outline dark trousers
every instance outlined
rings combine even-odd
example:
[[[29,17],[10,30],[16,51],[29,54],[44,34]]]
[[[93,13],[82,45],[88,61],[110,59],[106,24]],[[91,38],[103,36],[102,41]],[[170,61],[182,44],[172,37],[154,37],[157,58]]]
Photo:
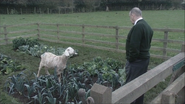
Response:
[[[145,73],[146,72],[147,72],[148,67],[149,63],[149,59],[143,59],[141,60],[137,60],[133,62],[131,62],[131,63],[127,61],[125,68],[126,76],[126,82],[124,83],[127,83],[133,80],[139,76]],[[144,94],[138,98],[133,102],[130,104],[143,104],[144,98]]]

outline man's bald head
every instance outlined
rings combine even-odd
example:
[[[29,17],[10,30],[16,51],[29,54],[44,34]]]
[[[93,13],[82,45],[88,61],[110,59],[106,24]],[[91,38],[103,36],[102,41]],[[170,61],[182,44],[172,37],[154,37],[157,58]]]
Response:
[[[131,9],[130,14],[133,14],[138,17],[142,17],[142,11],[137,7],[133,7],[135,8]]]

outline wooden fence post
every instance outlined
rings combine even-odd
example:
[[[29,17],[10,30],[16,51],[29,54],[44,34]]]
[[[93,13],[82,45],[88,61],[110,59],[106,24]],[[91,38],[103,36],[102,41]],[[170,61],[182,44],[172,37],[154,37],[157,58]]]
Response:
[[[120,48],[119,47],[118,42],[119,44],[119,38],[118,37],[119,33],[119,29],[117,25],[116,27],[116,38],[115,36],[116,40],[116,49]]]
[[[57,40],[59,43],[59,25],[57,23]]]
[[[106,87],[99,84],[97,84],[95,83],[92,87],[90,91],[90,96],[94,99],[95,103],[96,104],[111,104],[112,102],[112,92],[111,88]]]
[[[37,31],[38,33],[37,34],[39,40],[40,38],[40,29],[39,31],[40,27],[39,23],[36,23],[37,27]]]
[[[164,31],[164,36],[163,49],[163,59],[166,59],[167,54],[166,47],[167,49],[168,37],[168,31]]]
[[[82,43],[85,44],[84,37],[85,39],[85,37],[84,30],[85,32],[85,27],[86,26],[82,25]]]
[[[6,46],[8,43],[7,33],[8,35],[6,26],[2,27],[4,28],[4,32],[5,38],[4,40],[6,41]]]
[[[169,91],[167,91],[163,93],[162,96],[161,100],[161,104],[175,104],[175,95],[171,92]]]
[[[185,52],[185,41],[182,45],[181,50],[181,52]]]

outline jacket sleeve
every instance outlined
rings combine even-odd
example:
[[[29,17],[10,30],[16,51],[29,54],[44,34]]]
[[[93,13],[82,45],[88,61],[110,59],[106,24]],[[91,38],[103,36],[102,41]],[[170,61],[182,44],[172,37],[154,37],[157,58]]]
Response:
[[[130,38],[129,51],[128,50],[129,57],[128,61],[131,62],[135,61],[139,57],[140,49],[140,45],[142,37],[143,32],[142,31],[142,26],[140,25],[135,25],[134,27]]]

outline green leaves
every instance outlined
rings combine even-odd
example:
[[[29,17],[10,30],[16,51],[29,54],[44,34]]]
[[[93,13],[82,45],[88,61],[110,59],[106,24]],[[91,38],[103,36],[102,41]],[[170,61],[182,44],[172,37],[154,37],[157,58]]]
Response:
[[[107,58],[108,59],[103,59],[100,57],[98,57],[93,59],[93,61],[89,62],[84,62],[84,64],[80,65],[75,65],[77,64],[71,65],[69,64],[62,74],[61,81],[61,83],[58,82],[58,78],[56,74],[56,70],[54,71],[54,75],[41,75],[41,76],[37,78],[35,73],[30,75],[28,76],[25,74],[23,72],[17,75],[13,75],[13,76],[9,78],[5,87],[10,94],[18,93],[22,96],[26,97],[29,101],[29,103],[40,104],[62,104],[60,103],[69,104],[80,104],[77,93],[80,88],[82,88],[86,90],[87,91],[86,96],[86,98],[90,96],[90,90],[93,84],[97,83],[110,87],[114,90],[117,86],[118,84],[123,86],[125,73],[122,67],[122,63],[119,62],[113,59]],[[27,80],[29,79],[31,75],[35,78],[31,80]]]
[[[6,74],[6,75],[11,73],[17,71],[25,69],[24,66],[23,66],[17,62],[13,60],[9,57],[5,55],[1,54],[0,55],[0,74]]]
[[[26,45],[30,47],[33,47],[35,45],[40,45],[37,40],[38,39],[28,38],[25,39],[21,37],[17,38],[16,38],[12,40],[13,44],[13,49],[16,50],[21,46]]]
[[[97,58],[94,58],[92,62],[84,62],[83,66],[80,66],[84,68],[84,70],[86,70],[92,75],[96,75],[101,74],[103,79],[103,80],[107,81],[112,82],[113,76],[114,76],[118,75],[116,74],[119,69],[122,68],[123,64],[123,63],[120,62],[110,58],[108,58],[104,60],[100,57],[95,57]]]
[[[119,76],[120,76],[119,80],[118,80],[121,85],[122,86],[123,86],[126,79],[125,66],[123,69],[119,69],[118,72]]]
[[[13,42],[13,49],[16,50],[18,49],[20,51],[31,55],[35,57],[39,57],[45,52],[50,52],[57,55],[62,55],[65,50],[65,48],[55,48],[50,46],[44,45],[42,45],[39,43],[38,42],[36,39],[31,38],[27,38],[25,39],[21,37],[14,39]]]
[[[16,50],[17,50],[19,46],[26,45],[26,42],[24,38],[20,37],[18,38],[16,38],[12,41],[13,45],[13,49]]]
[[[39,45],[41,46],[37,45],[32,46],[34,47],[30,47],[30,49],[26,51],[31,55],[36,57],[40,57],[44,52],[50,52],[56,55],[62,55],[65,50],[64,48],[54,48],[50,46],[44,45]]]
[[[22,78],[22,73],[18,74],[16,76],[14,75],[11,77],[10,77],[8,82],[6,82],[5,86],[7,90],[9,87],[9,93],[14,93],[14,91],[17,91],[21,96],[23,94],[24,90],[24,83],[26,83],[27,82],[23,76]]]
[[[25,95],[30,101],[31,96],[33,95],[36,90],[35,88],[35,86],[36,88],[35,83],[33,83],[33,86],[31,86],[28,84],[24,84],[24,86],[25,86],[27,91],[27,95]]]

